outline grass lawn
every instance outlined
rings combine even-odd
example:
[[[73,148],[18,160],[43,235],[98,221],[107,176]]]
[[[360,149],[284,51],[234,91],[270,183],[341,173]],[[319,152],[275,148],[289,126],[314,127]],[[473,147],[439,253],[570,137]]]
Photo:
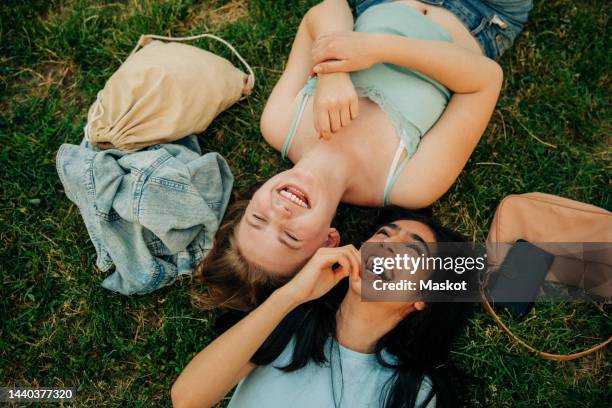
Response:
[[[215,312],[202,312],[190,305],[190,282],[184,281],[145,297],[123,297],[100,288],[103,274],[94,268],[95,252],[76,207],[65,197],[54,166],[55,154],[61,143],[77,143],[82,139],[87,110],[106,80],[122,62],[143,32],[178,36],[211,31],[231,41],[257,72],[255,94],[220,116],[200,138],[204,150],[217,150],[229,160],[239,188],[248,188],[287,166],[261,137],[257,123],[267,96],[282,70],[299,20],[309,6],[307,2],[263,0],[210,1],[168,0],[153,1],[5,0],[0,5],[0,199],[0,386],[76,386],[75,406],[170,406],[169,390],[174,379],[194,354],[214,338]],[[612,124],[610,112],[611,63],[609,19],[612,3],[605,0],[589,1],[553,0],[537,1],[528,24],[513,48],[501,60],[506,79],[494,118],[463,173],[450,191],[433,208],[442,220],[476,240],[483,240],[496,205],[506,194],[537,191],[557,194],[612,209]],[[463,372],[466,406],[513,406],[590,407],[611,405],[612,374],[609,349],[573,362],[553,362],[532,357],[515,344],[480,310],[452,356]],[[538,347],[556,352],[573,352],[612,333],[612,322],[592,306],[537,306],[525,322],[516,322],[511,327]],[[339,217],[341,231],[352,237],[363,228],[374,210],[342,208]],[[202,40],[198,44],[230,57],[222,45]]]

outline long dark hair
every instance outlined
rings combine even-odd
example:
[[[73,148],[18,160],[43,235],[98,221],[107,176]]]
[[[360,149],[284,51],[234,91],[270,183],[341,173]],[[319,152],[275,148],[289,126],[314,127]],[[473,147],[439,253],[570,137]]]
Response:
[[[395,373],[386,384],[381,393],[381,406],[388,408],[402,408],[415,407],[417,395],[425,378],[429,378],[433,387],[421,406],[426,406],[435,395],[437,407],[450,407],[456,404],[448,370],[446,365],[453,341],[461,334],[468,319],[471,314],[473,305],[468,303],[434,303],[429,303],[423,311],[410,313],[390,331],[379,339],[375,347],[375,353],[378,363],[385,367],[394,369]],[[288,315],[262,345],[250,361],[257,365],[267,365],[272,363],[288,345],[291,339],[295,337],[295,346],[292,359],[286,366],[276,368],[286,372],[294,371],[303,367],[311,360],[319,364],[329,363],[324,349],[330,336],[336,338],[336,314],[348,287],[346,279],[321,298],[304,304]],[[438,242],[464,242],[462,236],[440,225],[426,214],[390,207],[379,216],[377,224],[381,225],[398,220],[414,220],[429,226]],[[394,356],[396,361],[391,362],[383,358],[383,351]]]

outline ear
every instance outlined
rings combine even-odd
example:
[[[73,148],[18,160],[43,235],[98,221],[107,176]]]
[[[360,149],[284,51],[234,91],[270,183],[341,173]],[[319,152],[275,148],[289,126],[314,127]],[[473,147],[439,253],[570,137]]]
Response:
[[[325,245],[327,247],[338,247],[340,243],[340,235],[338,231],[334,228],[330,228]]]
[[[419,311],[425,310],[426,306],[425,302],[419,301],[414,303],[414,308]]]

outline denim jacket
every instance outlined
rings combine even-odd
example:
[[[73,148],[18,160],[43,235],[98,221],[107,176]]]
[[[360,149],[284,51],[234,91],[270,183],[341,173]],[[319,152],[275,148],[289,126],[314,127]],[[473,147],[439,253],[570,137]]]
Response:
[[[189,136],[172,143],[154,145],[140,151],[129,153],[116,149],[100,150],[83,139],[80,145],[62,144],[56,156],[56,167],[67,197],[78,206],[97,255],[96,266],[106,273],[115,264],[115,271],[102,282],[104,288],[127,295],[144,294],[171,283],[179,276],[192,273],[196,265],[212,247],[213,239],[227,206],[233,183],[233,177],[224,157],[214,152],[202,155],[196,136]]]

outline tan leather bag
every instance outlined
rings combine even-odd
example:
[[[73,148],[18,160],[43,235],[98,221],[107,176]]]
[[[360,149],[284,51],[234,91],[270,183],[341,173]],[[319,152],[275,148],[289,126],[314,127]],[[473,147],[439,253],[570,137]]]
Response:
[[[586,251],[578,256],[570,250],[565,251],[562,245],[546,245],[546,243],[612,243],[612,213],[602,208],[561,197],[543,193],[534,192],[520,195],[511,195],[503,199],[497,208],[487,237],[488,259],[493,271],[502,263],[510,248],[507,244],[496,247],[495,243],[514,243],[521,238],[556,256],[545,280],[586,289],[609,300],[612,295],[612,257],[608,251]],[[612,341],[612,337],[589,349],[581,352],[567,355],[547,353],[536,349],[518,337],[503,323],[486,298],[483,287],[481,294],[483,306],[503,330],[524,347],[542,357],[559,360],[569,360],[589,354],[604,347]]]
[[[173,141],[188,135],[203,132],[217,115],[251,92],[255,79],[252,69],[234,48],[224,40],[211,34],[203,34],[198,36],[178,38],[149,35],[143,35],[130,55],[106,83],[89,110],[85,134],[86,140],[102,149],[111,148],[133,151],[155,144]],[[228,46],[249,71],[248,75],[234,66],[227,60],[210,52],[179,42],[198,39],[203,37],[217,40]],[[157,40],[171,40],[164,42]]]

